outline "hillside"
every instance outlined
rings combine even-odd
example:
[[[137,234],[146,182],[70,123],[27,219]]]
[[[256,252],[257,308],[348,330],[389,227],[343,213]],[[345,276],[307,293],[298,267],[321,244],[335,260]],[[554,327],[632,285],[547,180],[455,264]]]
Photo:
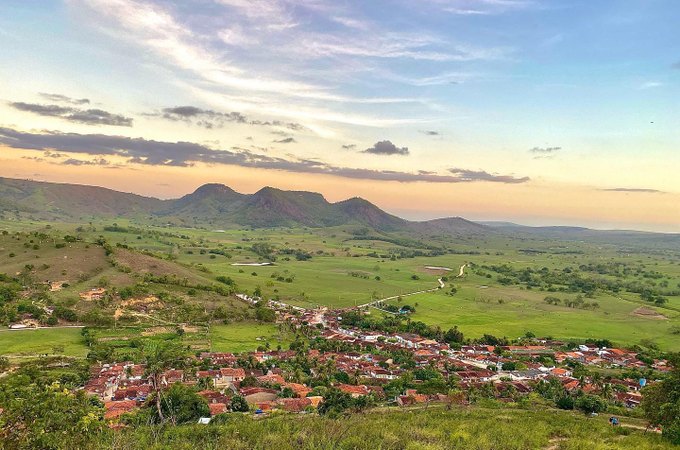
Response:
[[[592,449],[672,449],[673,445],[662,440],[660,435],[644,432],[644,422],[626,418],[622,427],[612,429],[605,416],[590,419],[582,415],[552,410],[525,410],[510,407],[494,409],[457,407],[450,411],[435,407],[428,410],[415,409],[384,411],[354,415],[339,419],[331,419],[314,415],[292,417],[287,414],[253,421],[250,417],[231,417],[216,425],[188,425],[162,428],[144,427],[93,434],[88,444],[93,448],[139,449],[154,448],[178,448],[189,449],[220,448],[243,449],[376,449],[472,449],[479,450],[504,449],[508,450],[585,448]]]
[[[4,178],[0,178],[0,214],[9,215],[20,213],[28,213],[36,218],[45,219],[55,219],[85,220],[95,217],[142,217],[160,209],[165,202],[161,200],[128,193],[124,193],[105,188],[93,186],[42,182]]]
[[[453,218],[422,222],[411,222],[387,213],[365,199],[353,198],[335,203],[328,202],[320,193],[300,191],[286,191],[267,186],[251,195],[239,193],[228,187],[220,184],[207,184],[178,199],[162,200],[90,186],[41,182],[0,178],[0,217],[11,218],[15,217],[45,220],[57,219],[71,221],[89,220],[95,217],[140,219],[187,226],[207,226],[224,229],[241,227],[258,228],[287,227],[323,227],[353,225],[366,226],[382,232],[415,232],[428,234],[486,232],[491,229],[459,218]]]

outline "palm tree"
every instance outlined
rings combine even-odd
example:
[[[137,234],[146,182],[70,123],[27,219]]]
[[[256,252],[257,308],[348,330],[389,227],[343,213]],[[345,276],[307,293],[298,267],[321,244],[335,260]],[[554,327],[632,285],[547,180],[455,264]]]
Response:
[[[155,401],[159,419],[163,423],[164,417],[161,406],[161,386],[163,379],[163,375],[166,370],[181,367],[184,363],[184,352],[178,343],[171,341],[150,341],[145,344],[142,354],[143,356],[143,361],[146,367],[145,374],[151,382],[152,388],[155,394]]]

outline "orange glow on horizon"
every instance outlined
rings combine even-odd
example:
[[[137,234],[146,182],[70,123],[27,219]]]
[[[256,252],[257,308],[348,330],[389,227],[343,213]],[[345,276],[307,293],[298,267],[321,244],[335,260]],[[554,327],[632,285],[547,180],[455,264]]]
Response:
[[[6,155],[0,159],[0,176],[44,181],[96,185],[121,191],[162,198],[176,198],[191,192],[204,183],[222,183],[240,192],[252,193],[267,185],[288,190],[302,190],[320,192],[330,201],[337,201],[356,196],[365,198],[385,210],[410,219],[426,219],[438,217],[459,216],[476,220],[506,220],[535,225],[580,225],[601,228],[624,228],[680,232],[680,194],[607,192],[591,187],[533,181],[522,184],[508,184],[485,182],[463,183],[406,183],[351,179],[319,174],[305,174],[231,166],[212,166],[200,165],[190,168],[132,165],[115,168],[95,166],[70,166]]]

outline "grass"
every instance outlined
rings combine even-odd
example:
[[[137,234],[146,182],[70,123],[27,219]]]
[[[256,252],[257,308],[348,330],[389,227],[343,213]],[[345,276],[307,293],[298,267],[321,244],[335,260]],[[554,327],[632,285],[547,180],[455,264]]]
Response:
[[[532,411],[506,407],[489,409],[474,407],[470,408],[454,408],[451,412],[438,408],[386,412],[380,411],[357,414],[337,420],[314,416],[299,416],[281,415],[254,421],[248,417],[230,417],[225,425],[183,426],[154,431],[142,428],[111,434],[108,440],[101,442],[101,448],[128,449],[159,449],[166,448],[189,449],[210,449],[227,448],[235,450],[246,449],[310,450],[314,449],[391,450],[441,449],[482,450],[502,449],[507,450],[551,449],[574,450],[578,449],[601,450],[609,449],[658,450],[675,448],[658,435],[637,429],[620,427],[615,429],[608,425],[606,417],[587,418],[580,414],[553,410]],[[621,423],[628,425],[628,418]]]
[[[80,328],[54,328],[52,329],[40,329],[18,330],[12,331],[6,330],[0,331],[0,355],[23,356],[37,356],[47,354],[53,354],[55,347],[63,347],[63,354],[69,356],[76,356],[81,357],[87,355],[87,348],[83,341]]]
[[[111,266],[98,247],[76,244],[66,249],[55,249],[51,242],[40,243],[40,250],[33,250],[11,236],[0,238],[0,272],[14,274],[28,264],[34,264],[35,280],[56,279],[69,280],[71,287],[49,295],[58,304],[74,305],[78,293],[94,285],[104,276],[117,288],[137,282],[134,276],[142,272],[176,273],[193,281],[209,284],[220,274],[234,279],[240,292],[252,293],[258,286],[266,298],[278,298],[285,302],[306,307],[349,307],[380,298],[432,288],[437,285],[437,275],[426,271],[424,266],[441,266],[453,269],[446,290],[454,284],[459,292],[452,297],[440,292],[404,298],[401,304],[418,305],[413,319],[446,328],[457,324],[469,338],[488,333],[515,338],[530,330],[538,335],[567,339],[606,338],[624,346],[651,340],[666,350],[680,350],[680,296],[668,296],[668,303],[661,308],[653,308],[668,319],[657,320],[635,316],[632,312],[640,306],[652,307],[636,294],[623,293],[616,296],[599,291],[591,301],[597,301],[601,307],[592,311],[547,305],[542,301],[547,294],[569,299],[576,294],[544,292],[500,285],[492,272],[487,277],[468,270],[464,279],[455,278],[462,263],[472,262],[479,266],[507,264],[515,268],[551,269],[576,268],[585,263],[621,262],[661,273],[668,289],[675,289],[680,283],[680,254],[658,249],[622,248],[606,243],[573,242],[539,238],[517,239],[496,235],[481,238],[465,237],[439,237],[420,243],[412,239],[398,244],[378,239],[360,240],[342,227],[323,229],[239,229],[217,232],[208,230],[144,226],[138,231],[127,233],[102,231],[107,222],[94,222],[95,230],[75,232],[76,224],[53,224],[51,229],[37,222],[25,226],[48,233],[79,235],[88,243],[101,234],[113,245],[121,243],[135,250],[150,251],[171,261],[120,251],[115,257],[132,269],[132,274],[124,274]],[[297,261],[294,256],[279,255],[274,267],[241,267],[232,263],[263,261],[250,249],[254,243],[267,243],[277,248],[301,249],[314,255],[310,261]],[[222,304],[239,317],[246,315],[238,303],[201,294],[193,298],[178,288],[150,286],[150,291],[167,290],[187,301],[212,309]],[[374,252],[384,254],[393,251],[426,251],[427,246],[453,249],[458,252],[440,256],[390,259],[368,256]],[[247,323],[240,332],[251,347],[261,344],[246,329],[254,325]],[[0,221],[0,229],[17,230],[18,223]],[[83,313],[97,305],[80,302],[74,307]],[[243,348],[235,335],[223,344]],[[649,282],[638,275],[630,275],[625,281]],[[292,278],[292,282],[280,281],[271,275]],[[165,315],[172,320],[173,309],[168,307]],[[10,252],[17,254],[14,258],[4,258]],[[210,253],[214,249],[227,255]],[[538,252],[526,254],[527,248]]]
[[[484,333],[516,338],[530,331],[539,336],[550,336],[561,339],[607,338],[620,345],[632,345],[644,340],[652,340],[665,349],[680,349],[680,335],[672,334],[671,328],[679,323],[676,313],[673,320],[655,320],[634,316],[629,313],[639,305],[611,297],[600,298],[601,309],[594,311],[547,305],[542,300],[544,293],[533,295],[510,288],[490,288],[481,293],[473,288],[463,287],[453,296],[448,296],[441,292],[418,295],[408,299],[409,305],[417,303],[416,312],[410,318],[447,329],[457,324],[466,337],[479,337]]]
[[[212,351],[223,352],[239,352],[254,351],[260,346],[264,346],[268,342],[272,349],[276,349],[279,344],[285,350],[290,343],[290,339],[288,335],[280,332],[277,325],[273,324],[264,324],[245,322],[239,322],[226,325],[217,325],[211,327],[209,337],[212,347]]]

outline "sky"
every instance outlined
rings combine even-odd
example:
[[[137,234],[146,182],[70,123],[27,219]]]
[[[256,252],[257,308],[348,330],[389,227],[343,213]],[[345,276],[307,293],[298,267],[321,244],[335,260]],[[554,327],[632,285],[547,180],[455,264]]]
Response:
[[[458,215],[472,220],[503,220],[532,225],[581,225],[590,227],[680,232],[680,4],[675,0],[177,0],[1,0],[0,5],[0,176],[96,185],[163,198],[179,197],[208,182],[220,182],[247,194],[266,186],[321,192],[330,202],[360,195],[393,214],[416,220]]]

